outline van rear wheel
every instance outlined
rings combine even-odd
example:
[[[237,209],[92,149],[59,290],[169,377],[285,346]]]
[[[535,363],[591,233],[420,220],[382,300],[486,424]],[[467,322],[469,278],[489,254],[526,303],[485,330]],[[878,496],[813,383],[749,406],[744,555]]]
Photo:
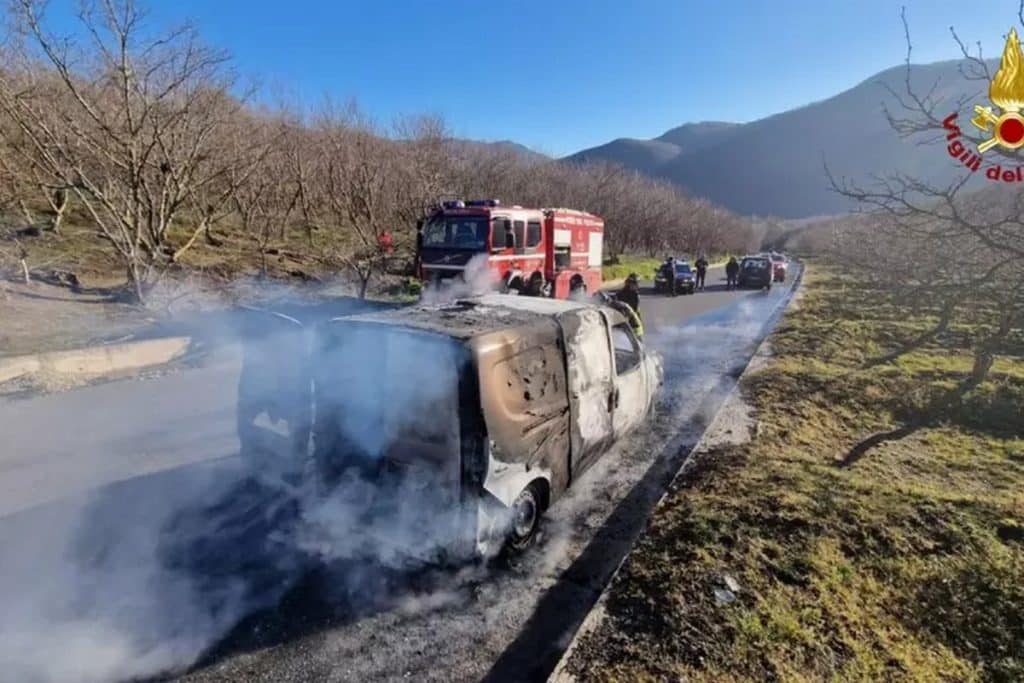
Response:
[[[542,503],[543,498],[538,484],[532,483],[520,493],[514,502],[511,509],[511,522],[505,545],[505,550],[507,554],[515,555],[523,552],[531,546],[537,535],[543,510]]]

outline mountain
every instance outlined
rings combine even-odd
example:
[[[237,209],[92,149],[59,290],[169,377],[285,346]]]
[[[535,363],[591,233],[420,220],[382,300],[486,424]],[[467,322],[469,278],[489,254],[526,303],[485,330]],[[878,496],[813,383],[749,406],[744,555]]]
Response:
[[[535,163],[551,161],[551,157],[531,149],[524,145],[510,140],[490,141],[483,141],[460,138],[455,138],[451,142],[454,146],[476,151],[483,150],[501,154],[508,154],[516,157],[522,161],[530,163]]]
[[[650,140],[630,138],[620,138],[601,146],[581,151],[564,159],[574,163],[583,163],[591,161],[604,161],[620,164],[628,168],[650,175],[658,175],[659,169],[686,152],[695,152],[718,141],[729,131],[740,124],[721,122],[703,122],[686,124],[670,130],[658,137]]]
[[[890,128],[882,106],[898,113],[899,104],[890,91],[903,92],[906,73],[904,65],[886,70],[833,97],[748,123],[738,124],[711,122],[683,125],[651,140],[620,139],[567,157],[570,162],[605,160],[678,184],[695,194],[740,213],[795,218],[846,213],[856,204],[832,191],[824,171],[826,163],[833,175],[867,184],[872,176],[905,172],[937,183],[958,176],[961,167],[951,161],[939,145],[921,146],[916,139],[902,139]],[[959,69],[959,60],[911,66],[910,81],[919,93],[931,91],[936,117],[959,110],[961,126],[968,125],[970,104],[986,98],[987,83],[965,80]]]

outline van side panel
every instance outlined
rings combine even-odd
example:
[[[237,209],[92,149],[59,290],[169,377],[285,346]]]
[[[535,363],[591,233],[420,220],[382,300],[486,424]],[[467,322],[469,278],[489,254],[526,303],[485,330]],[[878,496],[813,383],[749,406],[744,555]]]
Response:
[[[542,320],[532,326],[501,331],[479,337],[472,342],[476,353],[483,413],[491,446],[492,471],[500,469],[499,464],[516,465],[529,472],[535,469],[549,478],[553,499],[567,486],[569,473],[569,409],[564,358],[557,326],[553,320]]]

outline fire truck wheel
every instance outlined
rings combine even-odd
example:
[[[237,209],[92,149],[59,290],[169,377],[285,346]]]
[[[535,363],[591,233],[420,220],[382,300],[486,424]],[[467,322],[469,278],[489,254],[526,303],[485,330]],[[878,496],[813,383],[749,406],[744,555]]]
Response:
[[[539,272],[535,272],[530,276],[527,289],[525,293],[530,296],[535,297],[547,296],[545,292],[547,285],[543,275]]]
[[[522,277],[516,276],[509,282],[508,287],[508,293],[511,294],[519,295],[523,294],[525,287]]]
[[[570,283],[570,295],[585,295],[587,292],[587,287],[585,281],[578,275],[573,277]]]

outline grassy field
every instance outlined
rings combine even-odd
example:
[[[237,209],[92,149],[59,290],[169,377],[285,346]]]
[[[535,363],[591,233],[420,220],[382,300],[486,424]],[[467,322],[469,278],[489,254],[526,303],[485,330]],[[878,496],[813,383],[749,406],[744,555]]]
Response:
[[[624,279],[631,273],[636,273],[643,279],[652,279],[656,270],[664,259],[629,255],[622,255],[617,258],[615,263],[606,262],[602,268],[602,278],[606,281],[611,281]]]
[[[583,680],[790,681],[825,680],[1024,681],[1024,340],[1019,332],[989,378],[948,422],[879,447],[848,468],[836,463],[854,443],[873,431],[893,426],[933,391],[950,386],[970,367],[966,347],[976,329],[959,324],[932,345],[883,366],[866,363],[919,333],[933,318],[895,306],[868,285],[827,270],[812,267],[800,307],[789,313],[772,338],[774,360],[745,380],[744,391],[757,416],[756,438],[746,445],[721,448],[694,464],[679,489],[662,503],[611,590],[604,624],[581,640],[568,669]],[[727,575],[740,584],[730,604],[714,597]]]
[[[663,257],[659,258],[629,255],[620,255],[613,264],[606,261],[602,269],[602,277],[604,281],[622,280],[632,273],[637,273],[643,281],[653,279],[655,273],[664,261]],[[727,258],[710,258],[711,266],[723,265]]]

